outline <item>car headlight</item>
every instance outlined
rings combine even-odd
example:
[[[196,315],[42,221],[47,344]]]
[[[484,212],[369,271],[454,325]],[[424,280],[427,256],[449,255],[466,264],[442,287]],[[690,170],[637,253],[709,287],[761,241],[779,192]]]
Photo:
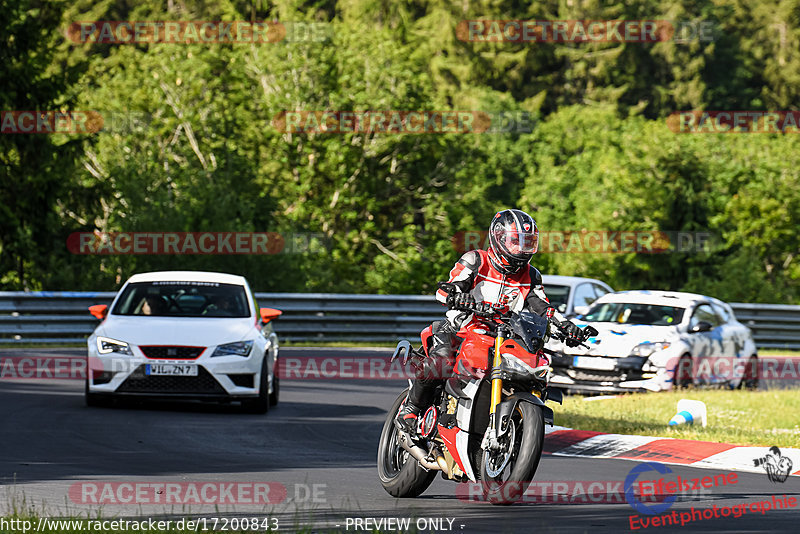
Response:
[[[96,339],[97,349],[99,354],[107,354],[112,353],[126,355],[132,355],[132,351],[128,343],[106,337],[98,336]]]
[[[251,350],[254,342],[252,339],[248,341],[243,341],[224,344],[218,346],[212,354],[211,357],[226,356],[238,356],[247,357]]]
[[[668,342],[646,342],[640,344],[633,348],[630,355],[633,356],[648,357],[656,352],[664,350],[670,347],[671,344]]]
[[[502,353],[501,356],[503,360],[503,363],[507,369],[513,372],[521,374],[531,374],[542,380],[547,374],[549,370],[549,365],[545,365],[534,368],[525,362],[521,360],[512,354],[508,353]]]

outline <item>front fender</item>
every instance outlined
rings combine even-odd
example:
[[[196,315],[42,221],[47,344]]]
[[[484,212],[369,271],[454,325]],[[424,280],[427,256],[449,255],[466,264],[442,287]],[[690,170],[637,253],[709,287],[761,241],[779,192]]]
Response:
[[[496,432],[498,437],[504,434],[507,430],[511,415],[520,402],[527,402],[539,406],[542,410],[544,421],[553,427],[554,421],[554,415],[552,409],[546,406],[544,402],[533,394],[526,392],[516,392],[501,402],[496,408],[495,417]]]

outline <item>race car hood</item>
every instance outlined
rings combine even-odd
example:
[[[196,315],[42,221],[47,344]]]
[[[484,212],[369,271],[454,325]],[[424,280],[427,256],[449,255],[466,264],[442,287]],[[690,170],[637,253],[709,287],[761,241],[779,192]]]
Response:
[[[669,341],[678,337],[678,330],[676,326],[631,325],[612,323],[588,323],[578,322],[577,325],[582,328],[588,324],[598,330],[598,335],[587,340],[588,349],[582,347],[568,348],[564,346],[565,354],[623,357],[629,356],[633,348],[641,343]]]
[[[97,330],[97,334],[136,345],[157,345],[212,346],[231,342],[242,341],[249,333],[254,338],[254,318],[184,318],[162,317],[131,317],[110,315]]]

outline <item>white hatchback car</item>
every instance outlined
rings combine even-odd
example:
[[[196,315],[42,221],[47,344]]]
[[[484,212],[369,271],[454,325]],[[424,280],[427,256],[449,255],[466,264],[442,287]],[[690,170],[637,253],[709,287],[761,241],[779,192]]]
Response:
[[[553,358],[552,386],[577,391],[656,391],[694,384],[722,384],[734,387],[756,388],[758,384],[758,364],[756,347],[749,329],[737,321],[730,306],[714,298],[690,293],[645,290],[620,292],[606,295],[596,300],[586,314],[572,320],[581,327],[592,325],[600,333],[586,342],[587,347],[569,348],[561,344],[563,355]]]
[[[544,289],[550,303],[561,313],[568,317],[582,314],[587,312],[591,304],[597,299],[613,291],[609,285],[602,281],[590,278],[554,275],[542,275]]]
[[[104,404],[114,396],[142,396],[224,401],[238,400],[247,411],[264,413],[279,400],[279,382],[275,371],[278,360],[279,343],[271,322],[282,313],[270,308],[258,309],[252,292],[245,278],[229,274],[186,271],[169,271],[133,275],[119,291],[110,307],[101,304],[90,307],[90,313],[103,321],[88,339],[88,358],[86,388],[86,403],[91,406]]]

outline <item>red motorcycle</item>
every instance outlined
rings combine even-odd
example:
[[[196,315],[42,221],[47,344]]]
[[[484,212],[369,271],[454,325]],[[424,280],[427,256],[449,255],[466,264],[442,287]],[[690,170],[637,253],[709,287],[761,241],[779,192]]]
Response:
[[[542,451],[545,422],[553,426],[553,412],[545,403],[546,399],[562,403],[561,390],[547,387],[552,352],[543,348],[549,336],[559,339],[566,338],[550,311],[546,317],[527,312],[509,313],[506,308],[483,303],[459,309],[480,319],[458,333],[463,340],[458,350],[453,373],[437,390],[434,403],[419,419],[416,435],[398,431],[393,421],[407,399],[408,388],[400,394],[388,412],[379,441],[377,466],[381,483],[387,492],[396,497],[416,497],[426,490],[439,471],[444,478],[458,482],[480,482],[485,499],[496,504],[506,504],[519,500],[534,477]],[[421,332],[422,346],[415,350],[407,339],[399,342],[391,359],[401,357],[404,364],[411,358],[413,363],[427,357],[432,344],[432,327]],[[583,330],[585,339],[598,333],[589,327]],[[439,285],[447,292],[456,290],[452,284],[443,283]]]

